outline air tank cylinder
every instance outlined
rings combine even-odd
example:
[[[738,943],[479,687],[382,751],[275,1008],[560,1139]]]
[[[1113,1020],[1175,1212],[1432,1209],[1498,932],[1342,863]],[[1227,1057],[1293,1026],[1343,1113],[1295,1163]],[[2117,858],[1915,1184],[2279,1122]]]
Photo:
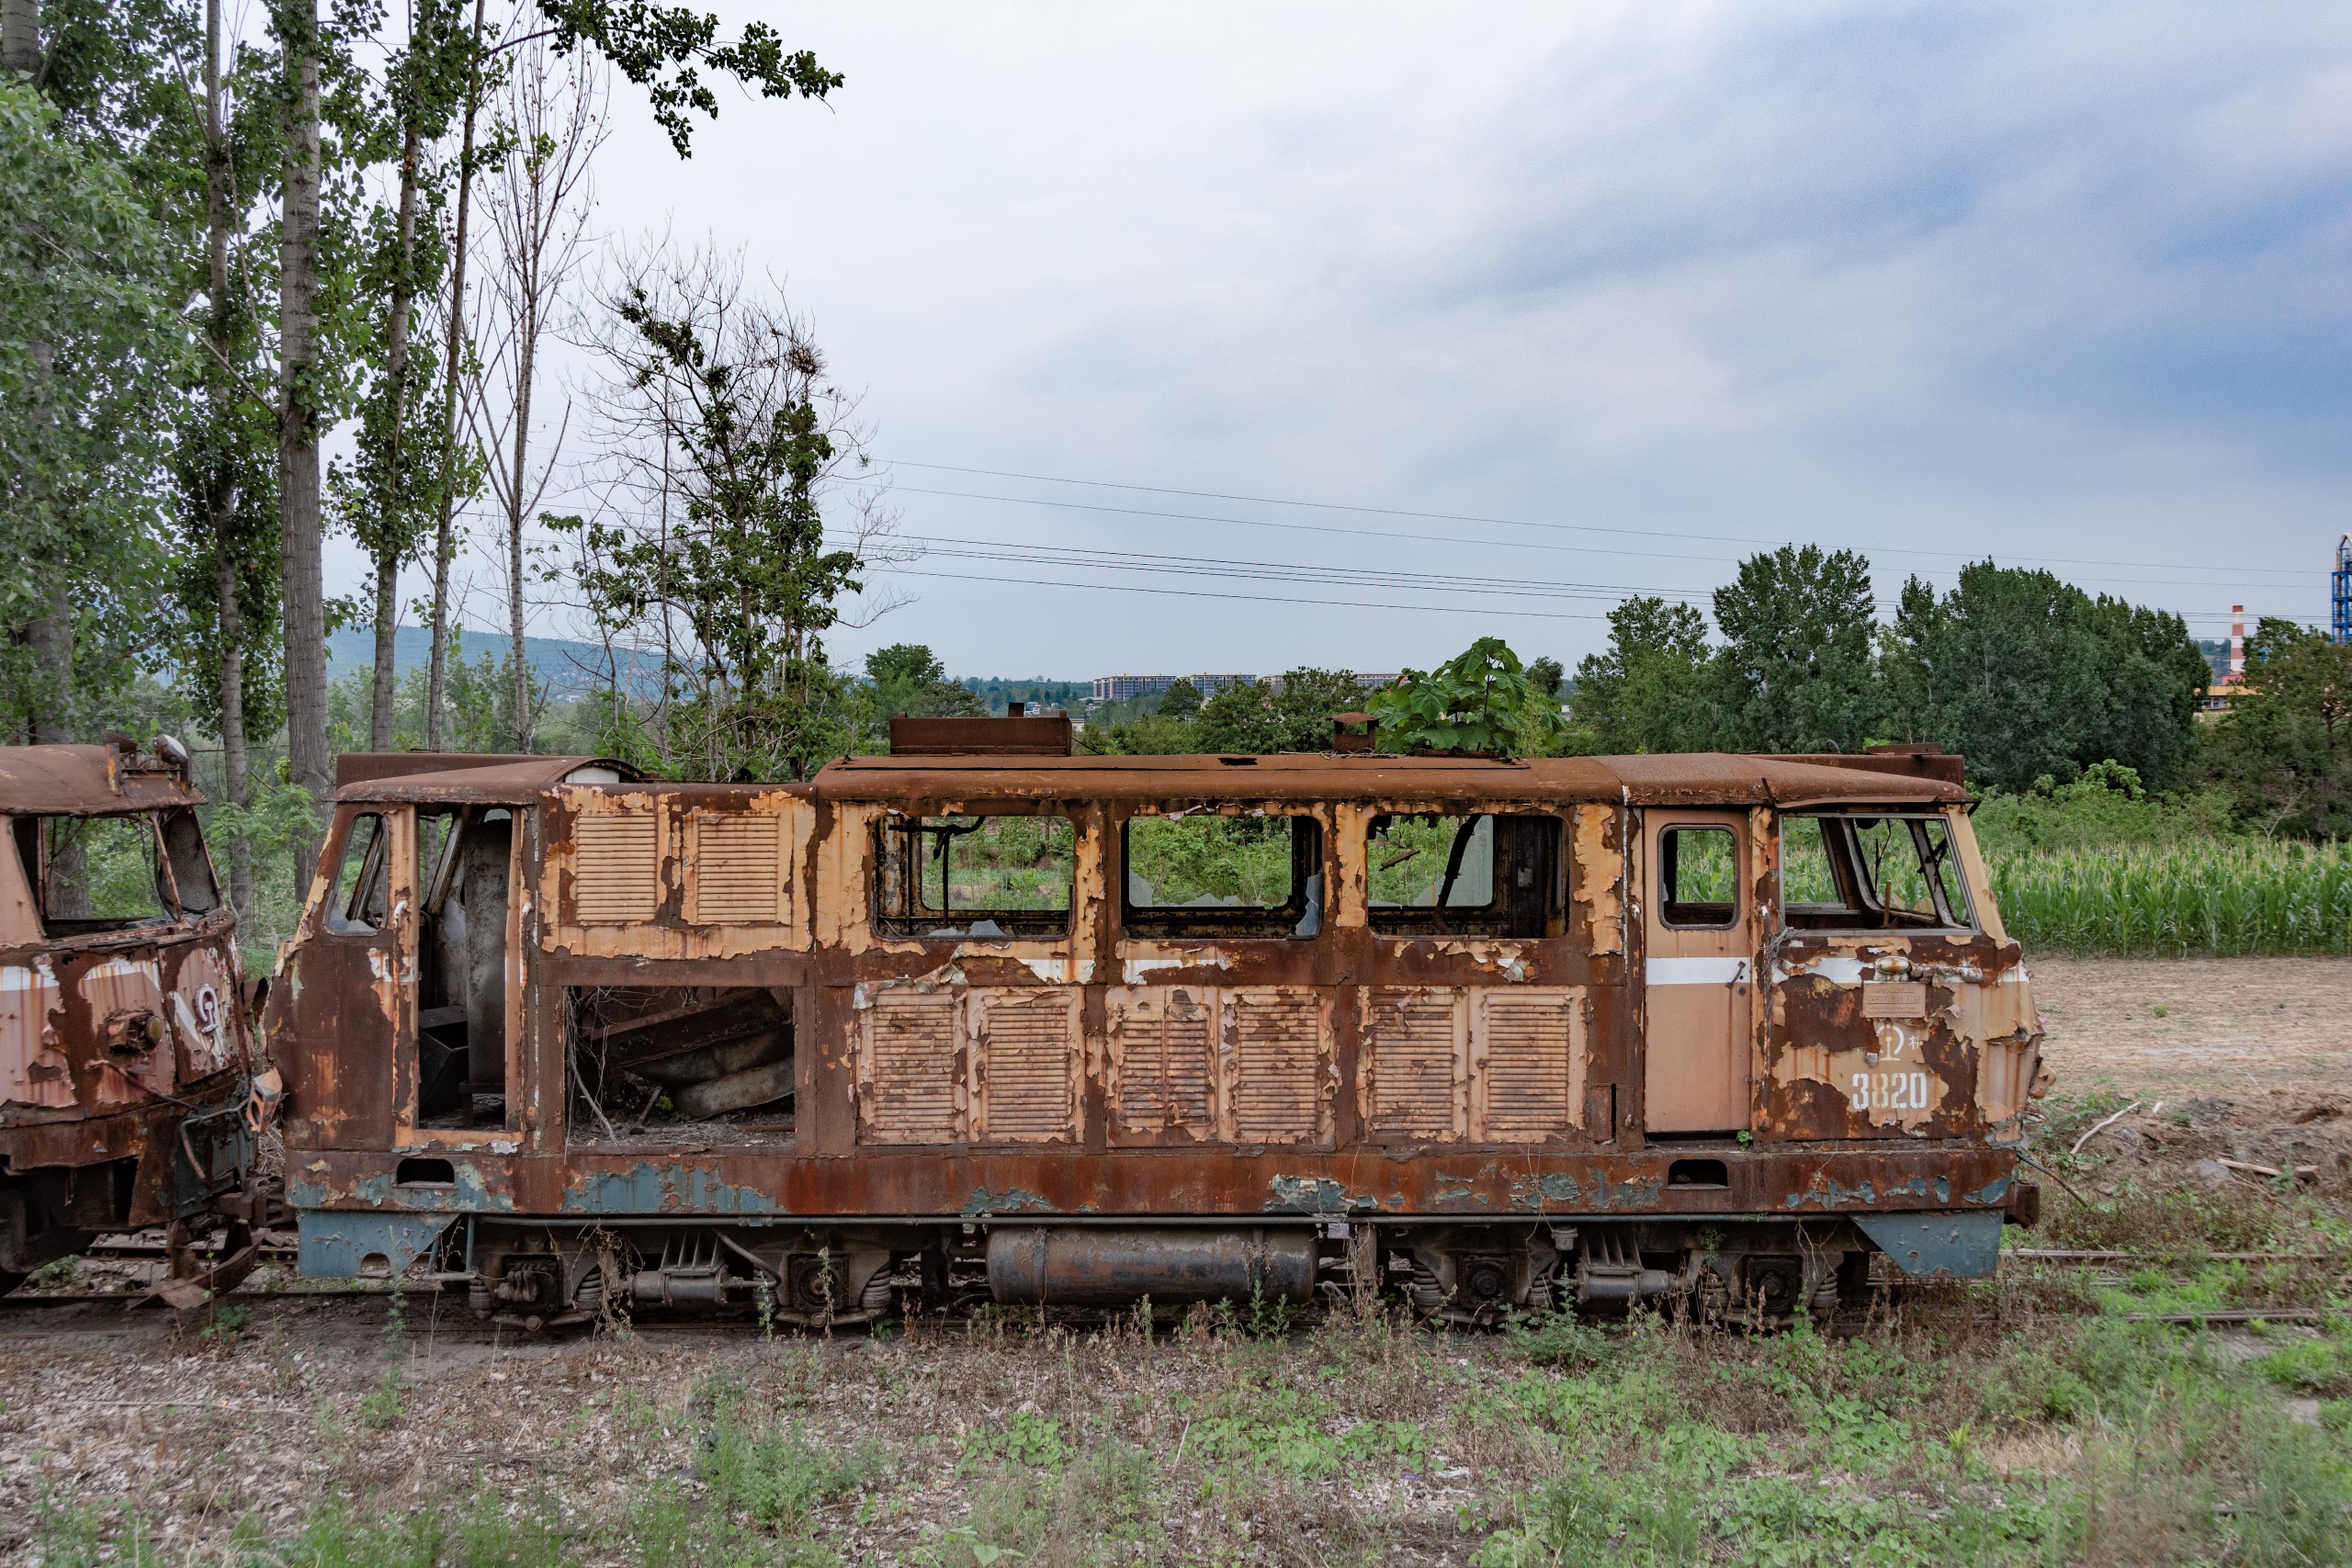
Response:
[[[989,1234],[987,1250],[988,1277],[993,1300],[1007,1304],[1124,1305],[1147,1296],[1156,1303],[1261,1299],[1303,1304],[1312,1300],[1317,1250],[1312,1231],[1303,1227],[1221,1228],[1205,1226],[1115,1227],[1024,1225],[998,1227]]]

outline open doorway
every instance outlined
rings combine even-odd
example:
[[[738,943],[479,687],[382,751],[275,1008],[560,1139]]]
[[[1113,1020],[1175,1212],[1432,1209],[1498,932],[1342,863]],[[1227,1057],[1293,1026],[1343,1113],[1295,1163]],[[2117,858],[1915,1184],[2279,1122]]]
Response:
[[[418,812],[419,863],[433,868],[425,887],[419,950],[417,1125],[452,1129],[504,1126],[508,1119],[511,1032],[507,995],[516,970],[510,895],[514,858],[514,813],[504,806]]]

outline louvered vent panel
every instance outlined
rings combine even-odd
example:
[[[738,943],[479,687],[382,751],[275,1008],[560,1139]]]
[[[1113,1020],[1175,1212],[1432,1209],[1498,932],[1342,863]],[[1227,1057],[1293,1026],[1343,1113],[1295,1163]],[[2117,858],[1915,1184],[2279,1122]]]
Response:
[[[1548,995],[1489,995],[1486,999],[1484,1052],[1486,1137],[1502,1141],[1532,1141],[1562,1135],[1572,1128],[1581,1078],[1577,1022],[1580,998],[1575,993]]]
[[[979,1043],[978,1074],[982,1087],[984,1136],[990,1141],[1046,1141],[1074,1136],[1076,1117],[1074,1077],[1079,1043],[1074,994],[1058,988],[1040,994],[994,990],[981,998],[983,1037]]]
[[[866,1121],[861,1141],[880,1144],[927,1144],[954,1142],[960,1136],[956,1000],[954,992],[881,992],[866,1011]]]
[[[775,923],[780,919],[783,885],[779,822],[774,816],[743,815],[710,816],[696,820],[695,919],[698,923]]]
[[[650,811],[617,814],[585,814],[575,818],[573,836],[575,857],[575,916],[582,924],[641,922],[652,919],[662,902],[659,876],[659,818]]]
[[[1451,991],[1385,990],[1374,992],[1370,1025],[1373,1131],[1433,1138],[1453,1138],[1457,1133],[1457,1109],[1464,1089],[1457,1042],[1458,995]]]
[[[1314,995],[1229,991],[1232,1062],[1230,1098],[1234,1140],[1243,1143],[1313,1142],[1320,1136],[1319,1094],[1322,1063],[1320,1009]]]
[[[1119,1074],[1119,1112],[1122,1125],[1132,1131],[1152,1133],[1185,1126],[1203,1135],[1214,1129],[1215,1016],[1214,997],[1202,991],[1172,988],[1124,993],[1116,1001],[1121,1052]]]

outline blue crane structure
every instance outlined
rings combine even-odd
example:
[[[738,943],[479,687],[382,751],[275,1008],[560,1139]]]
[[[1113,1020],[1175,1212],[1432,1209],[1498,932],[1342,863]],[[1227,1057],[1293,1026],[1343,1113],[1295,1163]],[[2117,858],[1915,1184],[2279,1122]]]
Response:
[[[2331,637],[2337,644],[2352,645],[2352,534],[2347,534],[2340,540],[2332,581],[2331,606]]]

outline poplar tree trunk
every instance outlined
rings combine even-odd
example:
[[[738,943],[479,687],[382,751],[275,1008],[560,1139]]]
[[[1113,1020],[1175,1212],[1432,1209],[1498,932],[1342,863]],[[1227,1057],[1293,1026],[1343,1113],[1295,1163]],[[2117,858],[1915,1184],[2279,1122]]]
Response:
[[[406,105],[398,212],[398,265],[392,286],[387,332],[384,373],[392,392],[391,445],[384,493],[378,503],[388,510],[404,505],[403,467],[408,358],[413,306],[416,220],[421,141],[413,83]],[[375,644],[371,702],[370,744],[377,752],[393,749],[398,571],[403,551],[397,537],[388,537],[375,560]]]
[[[448,622],[448,578],[454,548],[455,462],[468,254],[468,238],[477,123],[481,94],[481,61],[485,0],[476,0],[469,59],[458,200],[454,231],[445,377],[445,427],[443,432],[441,503],[436,531],[425,741],[427,750],[443,750]]]
[[[313,800],[317,831],[298,838],[295,847],[297,892],[307,885],[332,805],[332,759],[329,754],[321,525],[321,468],[312,386],[317,353],[316,296],[321,188],[320,98],[316,0],[284,0],[279,13],[292,24],[281,41],[297,100],[288,107],[280,242],[280,396],[278,443],[279,514],[284,578],[284,652],[289,774]]]
[[[218,697],[226,798],[241,809],[250,804],[243,706],[242,651],[243,621],[234,528],[237,502],[234,471],[225,448],[217,453],[206,493],[207,522],[213,541],[218,632],[220,641]],[[215,432],[226,432],[237,396],[224,371],[233,345],[229,300],[229,170],[220,84],[222,42],[220,0],[207,0],[207,36],[205,62],[209,333],[215,361],[209,371],[209,400]],[[226,843],[230,898],[241,930],[249,928],[252,906],[252,856],[248,841],[238,836]]]
[[[31,78],[40,74],[41,65],[38,0],[0,0],[0,69]]]
[[[516,750],[527,753],[535,750],[530,668],[526,659],[523,530],[527,446],[537,327],[537,278],[524,295],[525,321],[521,323],[507,533],[511,649]]]

